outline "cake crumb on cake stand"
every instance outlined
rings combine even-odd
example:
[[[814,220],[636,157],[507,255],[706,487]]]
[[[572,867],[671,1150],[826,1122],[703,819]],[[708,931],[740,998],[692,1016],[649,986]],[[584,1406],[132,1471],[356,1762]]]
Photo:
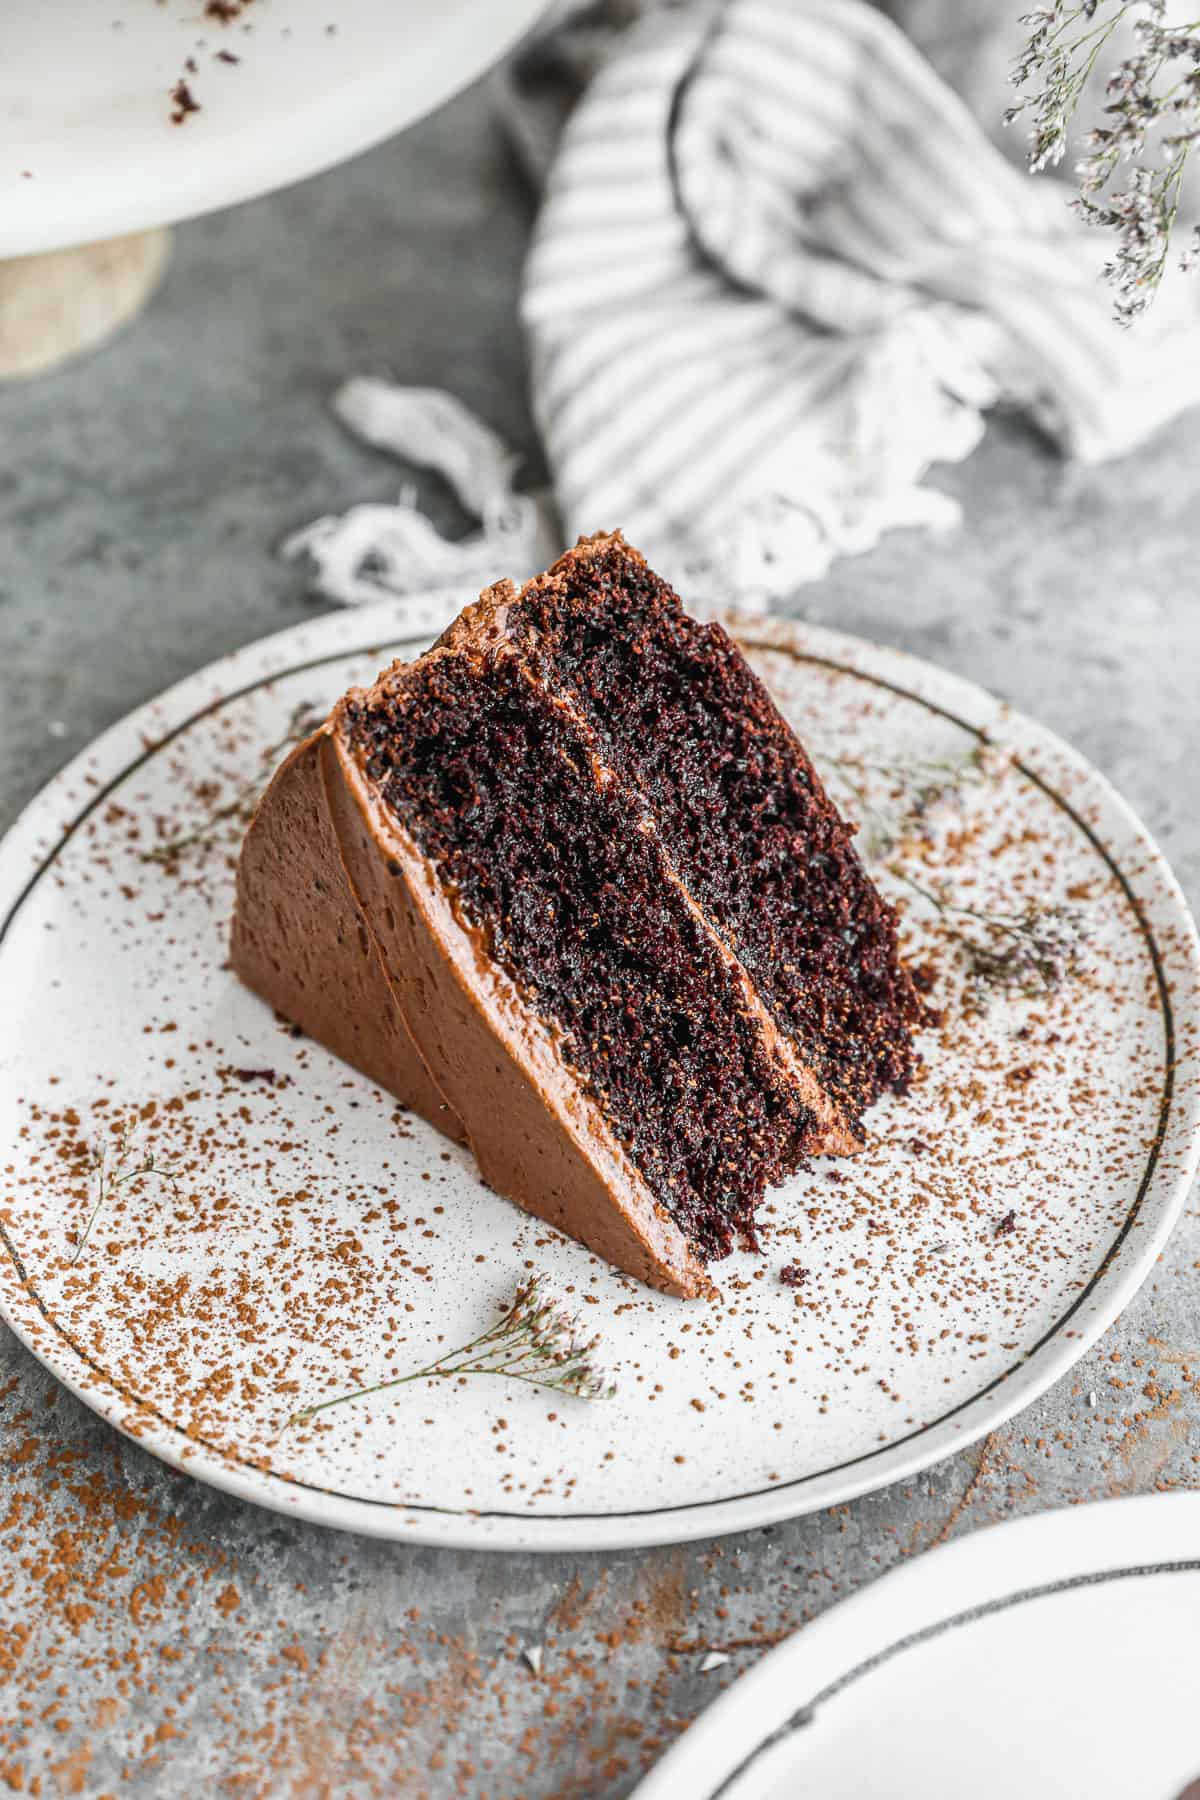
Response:
[[[108,9],[74,0],[41,0],[36,8],[0,9],[0,381],[44,375],[102,344],[143,309],[167,266],[169,225],[273,191],[353,157],[429,112],[494,64],[541,11],[545,0],[417,0],[401,9],[389,0],[246,0],[207,9],[178,0],[118,0]]]

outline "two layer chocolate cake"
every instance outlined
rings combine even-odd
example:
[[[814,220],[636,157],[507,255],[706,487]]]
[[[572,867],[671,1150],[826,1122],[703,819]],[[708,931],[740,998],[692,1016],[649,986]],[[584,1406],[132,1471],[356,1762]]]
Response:
[[[897,956],[895,916],[866,876],[842,821],[792,732],[723,628],[698,622],[617,534],[585,540],[522,590],[501,582],[464,611],[429,653],[348,694],[278,771],[248,831],[239,871],[232,963],[242,979],[291,1020],[473,1152],[487,1184],[637,1277],[679,1296],[711,1292],[705,1264],[754,1239],[754,1215],[766,1189],[812,1155],[852,1153],[865,1107],[910,1072],[920,1003]]]

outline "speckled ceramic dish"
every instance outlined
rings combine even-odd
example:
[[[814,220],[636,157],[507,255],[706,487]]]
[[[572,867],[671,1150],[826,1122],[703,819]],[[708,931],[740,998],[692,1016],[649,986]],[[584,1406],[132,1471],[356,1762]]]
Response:
[[[414,655],[455,607],[433,595],[422,606],[341,613],[251,647],[184,682],[107,733],[35,800],[0,849],[0,1133],[6,1148],[0,1219],[0,1308],[37,1357],[113,1424],[196,1477],[284,1512],[386,1536],[496,1548],[633,1546],[738,1530],[850,1498],[936,1462],[1027,1405],[1083,1353],[1145,1278],[1176,1217],[1197,1158],[1198,954],[1192,922],[1163,859],[1113,790],[1054,736],[959,680],[897,653],[804,625],[750,621],[737,634],[844,804],[882,840],[919,794],[919,839],[888,851],[880,878],[902,907],[907,954],[928,970],[942,1022],[924,1034],[922,1080],[870,1114],[871,1144],[856,1160],[816,1165],[767,1198],[762,1253],[717,1264],[718,1303],[671,1301],[628,1280],[481,1187],[469,1157],[270,1013],[225,966],[233,871],[245,809],[300,722],[397,654]],[[533,1270],[580,1313],[618,1377],[616,1400],[584,1402],[494,1378],[423,1380],[290,1424],[312,1402],[413,1371],[485,1329]],[[971,936],[1002,952],[1013,940],[963,911],[940,915],[912,882],[978,914],[1067,905],[1086,926],[1088,972],[1031,998],[998,993],[982,1015],[963,1004]]]
[[[1200,1779],[1200,1495],[1160,1494],[1053,1512],[980,1532],[910,1562],[831,1610],[774,1650],[703,1715],[635,1792],[639,1800],[789,1800],[808,1794],[824,1800],[962,1800],[1043,1800],[1068,1795],[1097,1800],[1196,1800]]]

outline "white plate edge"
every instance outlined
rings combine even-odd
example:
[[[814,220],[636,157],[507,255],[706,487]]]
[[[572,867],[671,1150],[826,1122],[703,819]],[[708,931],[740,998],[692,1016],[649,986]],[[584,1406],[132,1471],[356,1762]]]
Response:
[[[12,1315],[0,1285],[0,1316],[43,1365],[110,1424],[161,1459],[221,1490],[289,1515],[378,1537],[459,1548],[597,1551],[695,1541],[773,1524],[852,1499],[908,1478],[977,1441],[1039,1398],[1095,1344],[1142,1285],[1173,1229],[1200,1163],[1200,1090],[1181,1095],[1178,1088],[1151,1190],[1170,1184],[1158,1226],[1121,1267],[1107,1271],[1097,1285],[1107,1297],[1071,1336],[1056,1336],[1008,1376],[1009,1398],[996,1406],[987,1393],[966,1404],[958,1416],[917,1435],[907,1456],[882,1448],[852,1480],[817,1476],[800,1500],[786,1485],[753,1496],[601,1518],[547,1519],[437,1512],[318,1492],[264,1472],[244,1473],[196,1446],[176,1427],[130,1432],[121,1424],[128,1402],[80,1379],[72,1358],[34,1345]],[[218,702],[254,681],[287,676],[304,661],[399,649],[428,637],[462,602],[456,590],[442,588],[394,602],[328,613],[242,646],[173,684],[117,721],[68,762],[28,803],[0,844],[0,918],[25,884],[6,880],[8,863],[24,849],[31,855],[40,814],[83,777],[103,788],[124,766],[130,747],[145,744],[142,728],[153,714],[155,743],[195,715],[197,701]],[[746,638],[762,643],[803,639],[818,653],[891,682],[900,670],[904,689],[959,713],[976,728],[1034,740],[1099,795],[1146,858],[1138,882],[1154,881],[1153,909],[1168,913],[1182,940],[1172,947],[1175,976],[1191,973],[1191,984],[1172,993],[1173,1011],[1200,1019],[1200,942],[1184,896],[1162,851],[1112,784],[1056,733],[965,679],[903,651],[801,620],[750,617],[731,621]],[[1185,1137],[1188,1142],[1175,1173],[1163,1168],[1163,1154]]]
[[[687,1729],[635,1789],[630,1800],[706,1800],[767,1737],[794,1714],[806,1693],[815,1693],[876,1650],[977,1607],[1021,1591],[1128,1566],[1153,1566],[1200,1558],[1200,1492],[1137,1495],[1048,1509],[1028,1517],[989,1524],[886,1571],[797,1630],[730,1685]]]

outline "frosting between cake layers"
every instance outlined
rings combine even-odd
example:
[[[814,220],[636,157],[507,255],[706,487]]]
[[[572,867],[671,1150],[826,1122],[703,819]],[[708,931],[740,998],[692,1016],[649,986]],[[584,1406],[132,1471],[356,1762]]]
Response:
[[[507,581],[486,590],[416,664],[394,664],[367,690],[352,690],[278,772],[249,829],[239,869],[232,961],[236,972],[280,1011],[475,1154],[484,1182],[638,1278],[680,1296],[714,1292],[703,1259],[726,1252],[735,1231],[752,1243],[754,1195],[813,1153],[848,1154],[860,1147],[854,1119],[832,1095],[774,995],[765,998],[734,943],[692,887],[692,845],[680,831],[673,795],[642,783],[639,739],[613,737],[614,716],[635,732],[637,716],[600,712],[562,656],[577,641],[579,584],[601,563],[589,629],[629,631],[607,585],[628,568],[648,585],[630,587],[633,606],[658,605],[656,579],[618,537],[588,540],[520,593]],[[780,771],[793,767],[813,800],[818,832],[847,833],[794,739],[739,658],[733,728],[765,732]],[[902,996],[908,978],[895,960],[894,924],[853,857],[834,909],[866,904]],[[599,638],[605,656],[641,655],[638,637]],[[687,738],[693,750],[728,756],[724,739]],[[754,871],[758,852],[731,830],[736,851]],[[561,592],[564,612],[546,614],[546,601]],[[815,990],[816,1017],[830,1001]]]
[[[231,962],[241,978],[291,1019],[456,1141],[470,1145],[485,1182],[623,1269],[668,1292],[686,1297],[713,1292],[711,1281],[680,1229],[647,1187],[596,1106],[556,1053],[555,1035],[486,952],[483,933],[462,918],[429,862],[369,786],[336,729],[336,715],[287,758],[258,810],[240,866]],[[320,850],[319,874],[301,883],[291,867],[301,823]],[[315,879],[321,908],[344,908],[339,928],[310,930],[306,902]],[[306,964],[305,950],[320,950],[320,966]]]

